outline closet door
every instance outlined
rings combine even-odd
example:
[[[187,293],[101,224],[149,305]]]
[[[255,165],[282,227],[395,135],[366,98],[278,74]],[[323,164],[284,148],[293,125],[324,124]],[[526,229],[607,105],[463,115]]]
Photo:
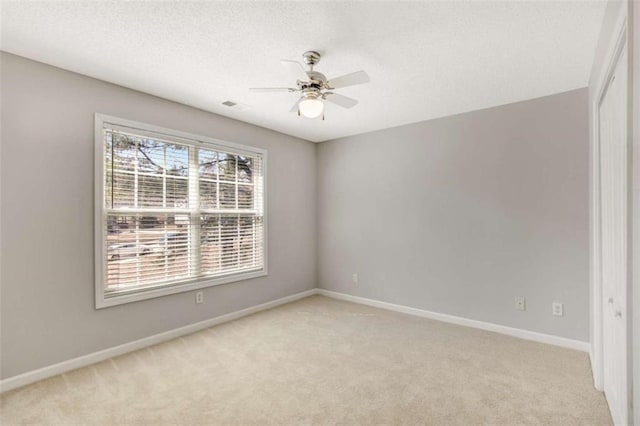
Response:
[[[628,424],[627,329],[627,296],[628,292],[627,249],[628,221],[627,215],[628,199],[627,191],[628,173],[627,104],[627,58],[625,52],[619,57],[613,73],[599,107],[600,131],[601,249],[603,344],[604,388],[614,422],[620,424]]]

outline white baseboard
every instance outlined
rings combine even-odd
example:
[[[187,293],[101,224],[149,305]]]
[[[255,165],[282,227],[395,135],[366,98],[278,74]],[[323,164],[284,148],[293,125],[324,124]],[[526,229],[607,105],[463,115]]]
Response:
[[[89,365],[117,356],[202,330],[216,325],[246,316],[316,294],[317,288],[306,291],[237,311],[168,331],[89,354],[14,376],[0,380],[0,393],[14,389],[57,375]]]
[[[590,344],[589,349],[589,353],[590,367],[592,374],[594,388],[599,391],[603,392],[604,390],[602,381],[599,378],[598,370],[596,366],[595,361],[594,349]]]
[[[65,361],[4,379],[0,381],[0,393],[15,389],[57,375],[102,361],[106,359],[154,345],[207,328],[301,299],[316,294],[351,302],[445,322],[499,333],[537,342],[588,352],[590,347],[589,343],[485,322],[444,314],[419,309],[316,288],[234,312],[168,331]]]
[[[580,341],[516,328],[445,314],[375,300],[322,289],[316,289],[318,294],[337,299],[408,314],[445,322],[484,330],[499,333],[519,338],[581,351],[589,352],[590,346],[589,342]]]

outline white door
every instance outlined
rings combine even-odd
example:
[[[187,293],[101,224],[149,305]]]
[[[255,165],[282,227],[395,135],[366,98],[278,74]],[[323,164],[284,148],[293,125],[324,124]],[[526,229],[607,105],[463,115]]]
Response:
[[[628,424],[627,361],[627,288],[628,283],[627,262],[627,241],[628,229],[627,212],[628,200],[627,191],[628,171],[627,112],[627,57],[624,49],[617,62],[610,81],[599,106],[600,132],[601,247],[603,343],[604,390],[614,422],[621,425]]]

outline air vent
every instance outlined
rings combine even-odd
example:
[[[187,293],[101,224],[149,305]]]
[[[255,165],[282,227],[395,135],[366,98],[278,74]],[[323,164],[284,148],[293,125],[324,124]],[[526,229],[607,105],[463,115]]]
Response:
[[[248,105],[230,100],[225,100],[227,101],[222,102],[222,105],[236,110],[243,111],[250,109],[249,105]]]

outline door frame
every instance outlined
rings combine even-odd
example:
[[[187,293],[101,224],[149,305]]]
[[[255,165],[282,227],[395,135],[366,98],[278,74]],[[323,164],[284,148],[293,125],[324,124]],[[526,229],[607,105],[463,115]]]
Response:
[[[632,368],[634,377],[631,379],[633,392],[633,413],[634,417],[633,424],[640,425],[640,54],[637,53],[640,48],[640,2],[630,2],[629,19],[630,34],[629,39],[631,48],[629,49],[631,70],[629,73],[631,86],[629,107],[632,119],[630,124],[632,128],[632,146],[631,150],[632,174],[631,182],[633,215],[631,217],[631,223],[633,235],[631,239],[633,247],[632,257],[633,305],[633,324],[632,328],[633,340],[631,351],[633,362]]]
[[[623,49],[627,49],[627,86],[631,88],[632,80],[632,70],[628,68],[633,61],[629,49],[627,18],[627,4],[620,8],[613,31],[614,37],[610,40],[606,53],[605,68],[595,81],[595,95],[591,109],[592,137],[591,145],[590,204],[591,215],[590,224],[590,249],[591,305],[593,334],[590,355],[595,388],[603,392],[604,385],[603,344],[603,307],[601,265],[601,232],[600,201],[601,197],[600,178],[600,124],[599,107],[605,94],[619,58],[623,54]],[[631,289],[631,281],[632,253],[631,249],[632,209],[633,200],[631,179],[632,167],[630,150],[632,133],[629,125],[630,121],[631,105],[627,105],[627,137],[629,150],[628,159],[628,197],[627,208],[628,212],[627,267],[627,288]],[[627,323],[627,334],[631,329],[631,323],[630,318],[633,314],[631,307],[632,294],[628,289],[625,316]],[[631,349],[630,339],[627,339],[627,351]],[[628,364],[625,369],[628,378],[630,370]],[[627,101],[630,101],[627,89]],[[628,355],[628,361],[633,358]],[[632,381],[628,380],[629,386]]]

